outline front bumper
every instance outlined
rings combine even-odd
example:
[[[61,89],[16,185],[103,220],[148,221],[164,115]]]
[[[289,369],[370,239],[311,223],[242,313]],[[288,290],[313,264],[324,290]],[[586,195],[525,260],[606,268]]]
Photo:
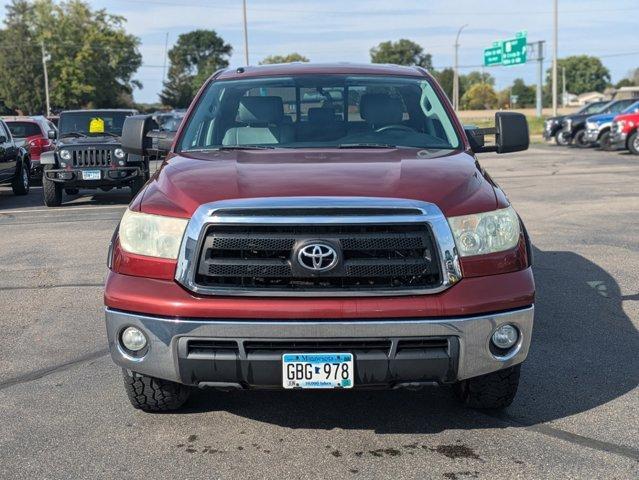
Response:
[[[611,135],[611,144],[612,148],[617,149],[627,149],[627,134],[623,132],[613,132]]]
[[[599,130],[597,129],[588,129],[585,134],[584,139],[585,142],[590,143],[594,143],[598,142],[599,136]]]
[[[142,168],[135,166],[133,167],[119,167],[115,168],[109,167],[95,167],[63,169],[51,169],[44,172],[48,179],[57,183],[62,183],[67,187],[89,188],[110,187],[125,185],[129,185],[135,178],[143,175]],[[100,170],[100,180],[83,180],[82,171],[95,171]]]
[[[534,306],[529,306],[511,311],[462,317],[403,319],[274,320],[210,319],[180,319],[131,313],[106,308],[106,323],[110,352],[115,363],[127,369],[151,376],[191,385],[246,388],[281,388],[281,354],[293,350],[301,351],[294,342],[313,342],[315,352],[326,342],[328,352],[353,352],[355,360],[355,386],[388,388],[427,383],[448,383],[489,373],[523,362],[528,353],[533,326]],[[506,323],[516,326],[520,333],[519,343],[503,356],[496,356],[491,352],[490,338],[495,328]],[[137,358],[126,353],[119,340],[120,333],[128,326],[134,326],[144,331],[148,340],[148,346],[143,357]],[[429,348],[430,340],[445,340],[445,347]],[[201,348],[191,348],[189,342],[197,341]],[[389,347],[374,347],[385,341]],[[407,340],[411,348],[400,347]],[[263,345],[256,349],[250,345]]]

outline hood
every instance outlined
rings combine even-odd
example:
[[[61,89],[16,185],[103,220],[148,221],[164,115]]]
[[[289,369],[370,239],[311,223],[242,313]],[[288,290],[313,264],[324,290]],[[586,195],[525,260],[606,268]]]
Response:
[[[562,116],[557,116],[545,118],[547,122],[550,121],[559,122],[563,120],[566,116],[564,115],[560,115]]]
[[[599,124],[610,122],[611,122],[616,115],[617,114],[596,114],[598,115],[593,115],[588,117],[587,120],[589,122],[593,122]]]
[[[90,137],[64,137],[60,138],[57,142],[58,148],[66,146],[70,147],[73,146],[104,145],[117,145],[121,144],[120,137],[104,136],[92,136]]]
[[[614,121],[625,120],[629,120],[637,122],[639,122],[639,113],[628,113],[626,114],[620,114],[614,117]]]
[[[228,199],[292,196],[362,196],[412,199],[436,203],[448,217],[497,209],[498,203],[494,188],[489,178],[480,168],[473,156],[465,153],[437,152],[413,149],[373,150],[354,150],[318,149],[290,150],[263,150],[192,152],[173,156],[166,160],[142,193],[132,203],[131,208],[148,213],[189,218],[201,204]]]

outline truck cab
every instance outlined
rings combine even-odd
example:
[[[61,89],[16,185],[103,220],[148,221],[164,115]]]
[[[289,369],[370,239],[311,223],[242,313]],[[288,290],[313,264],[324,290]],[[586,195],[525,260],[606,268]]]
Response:
[[[107,189],[129,187],[134,197],[149,177],[149,163],[146,157],[127,154],[122,148],[121,137],[125,119],[139,112],[132,110],[104,109],[102,110],[74,110],[62,112],[59,118],[56,147],[53,151],[42,153],[40,163],[43,167],[43,194],[45,204],[49,207],[57,207],[62,204],[63,194],[77,195],[80,189]]]
[[[180,409],[195,386],[228,389],[309,389],[412,388],[435,384],[452,387],[461,403],[478,408],[503,408],[513,401],[532,335],[535,292],[530,241],[523,222],[502,190],[476,160],[477,152],[508,153],[528,148],[528,126],[523,114],[497,112],[494,128],[464,130],[441,88],[424,68],[389,65],[291,64],[227,69],[215,73],[202,88],[173,139],[156,129],[148,116],[131,116],[125,122],[122,147],[128,154],[144,156],[156,148],[167,150],[162,166],[127,209],[113,237],[108,259],[109,271],[105,289],[106,325],[112,358],[121,368],[130,404],[147,412]]]

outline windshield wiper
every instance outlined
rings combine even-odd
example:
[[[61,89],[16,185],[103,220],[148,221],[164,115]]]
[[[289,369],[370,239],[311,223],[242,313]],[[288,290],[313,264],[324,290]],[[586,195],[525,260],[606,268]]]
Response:
[[[184,150],[187,152],[200,152],[213,151],[236,150],[254,150],[275,149],[275,146],[261,145],[229,145],[227,146],[218,146],[206,148],[192,149]]]
[[[89,136],[85,134],[85,133],[77,131],[72,131],[70,132],[66,132],[61,134],[61,137],[73,136],[76,137],[85,137]]]
[[[119,137],[120,135],[110,132],[100,132],[99,135],[108,135],[114,137]]]
[[[393,144],[371,143],[346,143],[337,145],[337,148],[344,149],[353,148],[351,149],[362,148],[398,148],[398,146]]]

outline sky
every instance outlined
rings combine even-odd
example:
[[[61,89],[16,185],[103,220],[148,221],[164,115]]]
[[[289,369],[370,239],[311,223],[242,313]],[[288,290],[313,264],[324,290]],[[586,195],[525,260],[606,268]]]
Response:
[[[483,49],[492,45],[493,41],[513,38],[516,32],[526,30],[529,42],[546,40],[544,70],[550,67],[553,43],[553,0],[349,0],[247,0],[250,64],[256,64],[268,55],[297,52],[316,62],[348,61],[353,62],[370,62],[369,49],[382,41],[408,38],[422,45],[425,51],[432,54],[434,66],[439,69],[453,65],[455,36],[460,26],[467,24],[460,37],[459,60],[461,73],[481,69]],[[146,103],[156,102],[162,88],[167,34],[169,50],[179,35],[195,29],[212,29],[233,47],[231,66],[244,65],[244,48],[242,22],[242,0],[89,0],[90,5],[126,17],[126,30],[140,38],[143,64],[135,77],[143,83],[143,88],[134,92],[135,101]],[[610,71],[614,82],[626,77],[630,70],[639,66],[639,2],[635,0],[559,0],[559,29],[558,52],[559,58],[570,55],[587,54],[600,56]],[[523,65],[508,67],[493,67],[484,69],[494,76],[499,89],[509,86],[515,78],[523,78],[529,85],[537,82],[537,61]]]

